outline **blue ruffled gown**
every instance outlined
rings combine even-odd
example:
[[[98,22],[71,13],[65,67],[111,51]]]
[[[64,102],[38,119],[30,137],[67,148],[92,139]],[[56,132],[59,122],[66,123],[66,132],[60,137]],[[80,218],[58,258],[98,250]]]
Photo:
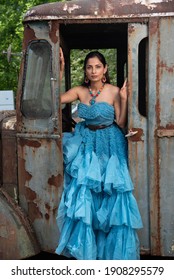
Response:
[[[98,102],[91,106],[81,103],[78,106],[78,115],[85,120],[77,124],[74,133],[64,133],[63,140],[64,168],[64,189],[58,211],[57,219],[58,227],[61,233],[56,253],[82,260],[111,259],[122,260],[139,259],[139,241],[136,230],[142,227],[142,223],[141,218],[136,201],[133,195],[133,186],[128,169],[127,160],[127,144],[126,139],[123,133],[117,125],[113,124],[114,118],[114,107],[105,102]],[[90,130],[86,125],[107,125],[108,127],[94,131]]]

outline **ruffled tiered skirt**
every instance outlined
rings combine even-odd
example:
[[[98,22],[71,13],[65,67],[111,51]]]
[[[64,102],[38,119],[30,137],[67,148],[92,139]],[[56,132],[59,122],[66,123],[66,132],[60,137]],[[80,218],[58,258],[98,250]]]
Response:
[[[64,168],[64,189],[58,211],[57,221],[60,232],[60,238],[56,253],[82,260],[111,259],[119,260],[128,259],[139,259],[139,242],[136,230],[142,227],[142,222],[136,201],[133,195],[133,185],[129,173],[127,163],[127,142],[121,130],[114,124],[108,128],[92,131],[85,127],[85,123],[83,122],[77,125],[73,133],[65,133],[63,138]]]

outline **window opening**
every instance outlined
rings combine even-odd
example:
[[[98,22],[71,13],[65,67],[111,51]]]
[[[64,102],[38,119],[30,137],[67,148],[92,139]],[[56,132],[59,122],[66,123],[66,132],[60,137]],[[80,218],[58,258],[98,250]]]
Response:
[[[49,43],[43,39],[39,41],[33,41],[29,44],[26,55],[25,66],[24,80],[22,101],[22,105],[21,109],[24,116],[28,118],[39,119],[51,117],[52,111],[51,85],[51,47]]]
[[[147,93],[146,95],[147,89],[147,38],[145,38],[140,42],[139,46],[138,59],[138,106],[139,112],[142,116],[146,117],[147,115]]]

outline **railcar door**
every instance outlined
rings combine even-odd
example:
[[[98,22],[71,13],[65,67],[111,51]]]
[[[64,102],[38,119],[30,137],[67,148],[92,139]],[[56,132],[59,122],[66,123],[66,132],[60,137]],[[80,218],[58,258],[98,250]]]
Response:
[[[58,231],[56,223],[56,218],[57,208],[61,195],[63,171],[61,139],[61,126],[59,96],[59,31],[57,22],[53,21],[37,21],[28,23],[25,26],[23,47],[24,57],[22,63],[18,94],[17,107],[17,121],[18,159],[19,198],[19,204],[26,212],[32,224],[42,251],[54,251],[58,241]]]
[[[147,39],[148,33],[147,24],[137,23],[129,23],[128,28],[128,71],[129,89],[130,97],[129,95],[128,116],[128,129],[132,129],[138,133],[128,138],[129,156],[129,166],[131,174],[135,189],[135,193],[138,203],[142,217],[143,223],[143,229],[138,232],[139,233],[141,248],[141,252],[146,254],[150,254],[150,235],[149,212],[149,200],[148,198],[149,194],[148,181],[147,150],[147,136],[148,138],[147,129],[148,125],[147,116],[147,60]]]
[[[173,149],[174,151],[174,143],[173,139],[174,133],[174,110],[173,93],[174,71],[174,54],[173,50],[174,42],[174,19],[165,17],[163,18],[150,18],[148,25],[135,23],[135,24],[130,23],[128,29],[128,73],[130,90],[129,105],[129,120],[128,127],[138,132],[137,134],[129,138],[129,162],[132,178],[135,185],[135,191],[143,220],[144,227],[139,233],[142,252],[159,256],[174,256],[174,218],[173,214],[174,210],[174,206],[173,202],[174,196],[173,188],[174,176],[173,170],[174,162]]]
[[[148,101],[149,105],[148,114],[148,135],[148,141],[149,157],[148,161],[149,165],[149,187],[151,191],[149,195],[150,199],[150,209],[151,221],[150,225],[151,229],[151,251],[153,255],[169,256],[173,257],[174,255],[174,201],[174,150],[174,94],[173,90],[174,78],[174,54],[173,50],[174,46],[174,17],[162,17],[160,18],[152,18],[149,22],[149,94]]]

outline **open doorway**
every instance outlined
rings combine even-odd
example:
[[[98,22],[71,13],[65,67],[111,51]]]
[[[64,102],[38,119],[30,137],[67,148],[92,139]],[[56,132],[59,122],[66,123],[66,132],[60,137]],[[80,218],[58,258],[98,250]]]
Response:
[[[83,62],[86,55],[89,51],[94,50],[98,50],[103,53],[106,59],[108,66],[111,83],[121,87],[127,74],[127,33],[128,27],[127,23],[102,23],[100,22],[80,24],[68,24],[60,26],[60,30],[61,44],[63,48],[66,63],[65,72],[64,89],[67,90],[72,87],[81,84],[83,79]],[[71,131],[74,124],[72,121],[72,113],[75,110],[76,104],[68,104],[62,109],[63,123],[63,131]]]

